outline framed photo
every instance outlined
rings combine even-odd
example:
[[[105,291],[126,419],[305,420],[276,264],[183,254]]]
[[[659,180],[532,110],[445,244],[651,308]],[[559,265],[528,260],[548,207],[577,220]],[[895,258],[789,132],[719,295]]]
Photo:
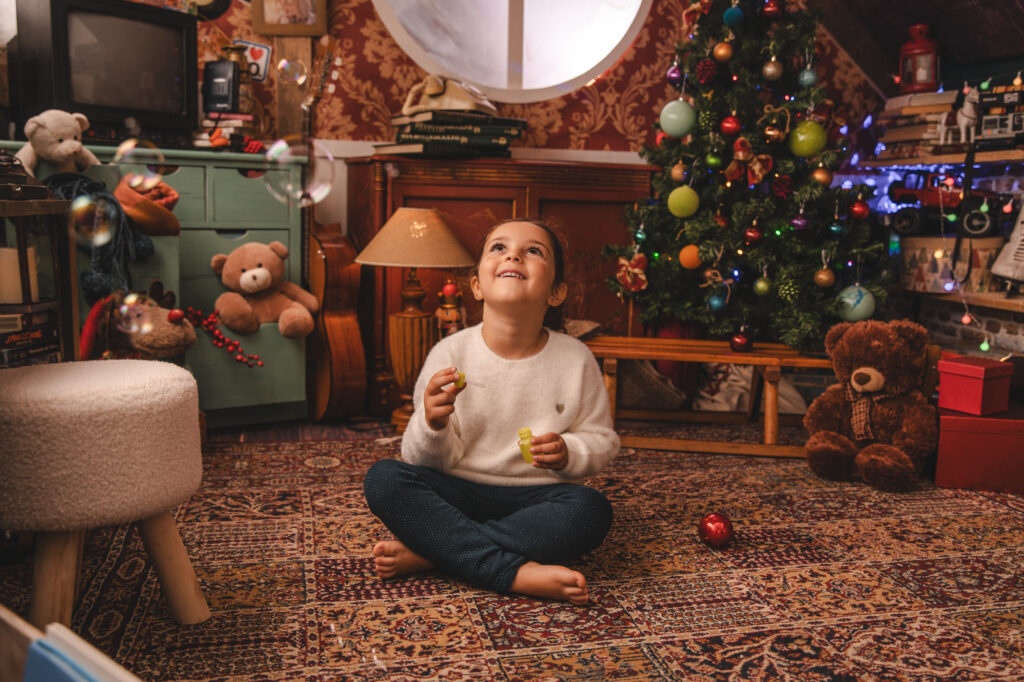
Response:
[[[266,35],[303,36],[318,36],[327,33],[327,0],[251,0],[254,33]]]

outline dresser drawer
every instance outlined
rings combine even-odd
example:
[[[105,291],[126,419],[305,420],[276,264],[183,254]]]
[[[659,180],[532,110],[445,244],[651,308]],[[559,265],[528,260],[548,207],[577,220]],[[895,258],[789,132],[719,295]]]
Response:
[[[277,323],[266,323],[252,335],[238,335],[225,331],[229,337],[239,341],[246,355],[258,355],[265,365],[261,367],[250,367],[233,359],[224,349],[214,347],[205,332],[199,332],[199,342],[186,353],[186,365],[195,377],[198,385],[200,408],[204,410],[218,410],[257,404],[280,403],[301,403],[306,400],[304,380],[296,380],[305,376],[305,339],[290,339],[280,336]]]
[[[181,279],[181,305],[197,308],[207,313],[212,312],[215,299],[227,290],[217,273],[211,268],[211,258],[217,254],[228,254],[240,245],[251,242],[269,243],[276,240],[288,245],[290,232],[287,228],[277,229],[242,230],[189,229],[181,231],[180,281]],[[299,270],[298,255],[289,254],[285,261],[285,278],[296,283]]]
[[[182,225],[205,222],[208,218],[206,186],[206,174],[207,170],[205,166],[170,165],[165,168],[162,180],[179,194],[179,198],[172,212]]]
[[[297,185],[301,180],[300,168],[295,167],[266,170],[263,176],[253,178],[245,177],[238,167],[214,167],[212,181],[213,212],[212,219],[220,225],[236,225],[248,227],[263,226],[285,226],[290,224],[299,208],[276,200],[267,188],[267,182],[291,182]]]

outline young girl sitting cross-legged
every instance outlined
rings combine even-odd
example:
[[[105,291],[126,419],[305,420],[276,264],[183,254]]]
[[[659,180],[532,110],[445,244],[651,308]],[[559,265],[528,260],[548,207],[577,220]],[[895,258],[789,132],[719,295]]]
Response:
[[[565,564],[600,545],[612,523],[612,507],[603,494],[576,481],[600,472],[619,450],[619,439],[614,430],[606,392],[596,360],[583,343],[561,332],[561,305],[567,294],[561,243],[549,227],[537,220],[512,220],[498,223],[488,234],[469,285],[475,298],[483,302],[482,323],[442,339],[429,353],[414,390],[414,410],[402,441],[402,460],[386,459],[375,463],[366,474],[364,488],[368,505],[397,539],[379,542],[373,549],[376,571],[384,578],[435,568],[474,585],[504,593],[511,592],[566,601],[582,606],[590,602],[585,577]],[[531,429],[530,463],[517,443],[519,429]]]

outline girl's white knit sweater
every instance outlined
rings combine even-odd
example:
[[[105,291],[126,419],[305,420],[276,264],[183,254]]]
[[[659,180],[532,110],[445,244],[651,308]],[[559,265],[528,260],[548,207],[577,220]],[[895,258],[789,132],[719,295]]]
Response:
[[[414,411],[402,440],[402,459],[409,463],[427,466],[463,478],[491,485],[534,485],[576,480],[600,472],[619,451],[619,438],[614,430],[606,391],[596,359],[582,341],[548,329],[548,339],[543,349],[529,358],[513,360],[502,358],[486,347],[479,324],[442,339],[428,354],[413,393]],[[436,432],[427,425],[423,412],[423,397],[427,382],[436,372],[451,366],[464,373],[467,386],[456,398],[455,410],[445,428]],[[536,468],[524,461],[517,443],[519,428],[529,427],[535,437],[549,432],[559,433],[568,447],[568,465],[560,471]]]

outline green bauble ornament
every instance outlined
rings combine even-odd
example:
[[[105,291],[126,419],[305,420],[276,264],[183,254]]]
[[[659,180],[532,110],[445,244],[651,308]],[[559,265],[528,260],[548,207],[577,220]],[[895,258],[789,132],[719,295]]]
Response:
[[[765,296],[770,293],[772,286],[771,281],[766,277],[763,276],[754,281],[753,288],[755,295],[760,296]]]
[[[681,218],[686,218],[692,216],[699,209],[699,196],[689,185],[683,185],[672,190],[667,199],[667,204],[670,211],[674,216]]]
[[[813,121],[803,121],[792,130],[789,137],[789,148],[792,154],[800,158],[805,158],[813,156],[823,150],[826,144],[826,132],[821,125]]]
[[[799,287],[794,281],[785,281],[778,285],[777,290],[779,297],[783,300],[789,302],[795,302],[799,294]]]
[[[695,125],[697,118],[696,112],[691,105],[681,98],[669,102],[664,106],[660,114],[659,122],[662,129],[665,133],[673,137],[680,138],[689,133]]]
[[[723,162],[722,157],[717,153],[712,151],[707,154],[705,158],[705,161],[708,167],[712,169],[716,169],[721,167]]]

